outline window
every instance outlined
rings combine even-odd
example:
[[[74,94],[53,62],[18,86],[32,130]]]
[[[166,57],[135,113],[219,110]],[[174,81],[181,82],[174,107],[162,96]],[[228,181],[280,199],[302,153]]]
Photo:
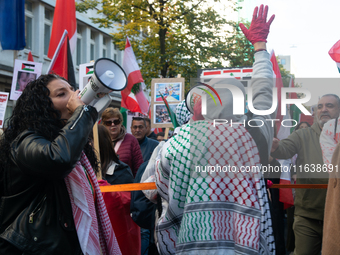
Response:
[[[48,50],[49,46],[51,33],[52,23],[52,11],[48,9],[45,8],[45,18],[44,23],[45,21],[44,28],[44,54],[46,55],[48,54]]]
[[[78,65],[78,67],[81,63],[81,39],[79,38],[77,38],[77,44],[76,48],[77,46],[76,55],[76,65]]]
[[[82,27],[77,24],[77,36],[76,53],[76,65],[78,65],[78,67],[81,63],[82,65]]]
[[[114,61],[117,62],[117,54],[115,52],[114,57]]]
[[[286,59],[281,59],[281,64],[284,65],[286,64]]]
[[[108,41],[106,37],[103,37],[103,44],[102,57],[106,57],[107,47],[107,41]]]
[[[94,44],[91,43],[90,48],[90,59],[93,60],[95,59],[94,52]]]
[[[25,1],[25,29],[26,47],[28,49],[32,49],[33,41],[33,6],[31,2],[27,1]]]
[[[91,30],[90,35],[90,61],[93,60],[95,60],[95,40],[94,42],[95,38],[95,32]]]

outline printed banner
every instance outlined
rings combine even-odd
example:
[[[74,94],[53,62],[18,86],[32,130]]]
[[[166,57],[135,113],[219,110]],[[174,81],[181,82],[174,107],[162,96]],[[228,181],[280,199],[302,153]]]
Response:
[[[42,69],[42,63],[33,62],[29,61],[21,60],[16,59],[15,62],[13,76],[11,90],[10,96],[10,100],[17,100],[20,96],[28,83],[36,79],[41,75]]]
[[[5,115],[7,105],[9,94],[9,93],[4,92],[0,92],[0,128],[3,128]]]
[[[90,63],[82,64],[79,65],[79,90],[82,91],[82,90],[87,84],[90,78],[94,73],[94,62]]]

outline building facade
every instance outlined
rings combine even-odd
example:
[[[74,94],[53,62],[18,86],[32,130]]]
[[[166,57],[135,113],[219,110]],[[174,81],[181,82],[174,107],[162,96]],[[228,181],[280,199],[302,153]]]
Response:
[[[27,60],[29,51],[31,51],[35,62],[39,62],[43,64],[42,74],[45,74],[49,66],[51,60],[47,56],[52,28],[54,9],[57,0],[25,0],[25,30],[26,48],[20,51],[4,50],[0,49],[0,91],[10,93],[13,75],[14,59]],[[77,41],[76,48],[72,56],[76,80],[79,85],[79,65],[90,62],[102,57],[110,58],[122,66],[123,53],[113,43],[110,34],[116,30],[101,28],[92,22],[88,17],[98,17],[97,10],[90,10],[86,13],[80,13],[76,12],[77,24]],[[112,99],[112,107],[120,107],[120,101],[121,99],[120,92],[112,92],[110,95]],[[13,109],[15,105],[15,101],[9,100],[6,111],[5,120],[11,116]],[[80,0],[76,0],[78,3]]]

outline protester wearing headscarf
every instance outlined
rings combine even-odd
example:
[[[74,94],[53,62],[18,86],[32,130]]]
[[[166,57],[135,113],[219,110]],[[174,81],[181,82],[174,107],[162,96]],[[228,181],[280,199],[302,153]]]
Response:
[[[156,228],[158,240],[158,247],[161,254],[275,254],[275,248],[265,183],[260,173],[260,156],[259,149],[252,136],[241,123],[230,126],[230,121],[237,122],[248,121],[249,115],[245,116],[241,115],[237,116],[233,115],[233,96],[227,88],[220,89],[219,85],[235,85],[245,95],[243,85],[235,80],[221,79],[210,83],[220,96],[223,104],[216,106],[214,100],[207,96],[207,114],[202,117],[199,104],[195,105],[194,121],[181,127],[177,135],[164,144],[160,144],[155,150],[143,176],[142,181],[152,179],[153,172],[156,182],[158,194],[162,199],[162,212]],[[252,23],[249,30],[241,26],[248,39],[255,45],[255,62],[253,67],[252,100],[255,109],[262,110],[270,109],[272,102],[272,66],[266,48],[265,40],[269,31],[269,27],[274,17],[266,22],[268,7],[255,9]],[[264,156],[268,161],[269,151],[273,137],[273,129],[268,121],[273,115],[253,115],[252,119],[264,122],[262,126],[258,127],[263,138],[266,152]],[[212,119],[228,120],[228,124],[214,125]],[[218,167],[235,167],[236,171],[217,171]],[[254,167],[259,170],[252,172],[241,172],[244,167]],[[155,199],[154,194],[149,193],[150,199]],[[264,37],[258,38],[266,30]]]

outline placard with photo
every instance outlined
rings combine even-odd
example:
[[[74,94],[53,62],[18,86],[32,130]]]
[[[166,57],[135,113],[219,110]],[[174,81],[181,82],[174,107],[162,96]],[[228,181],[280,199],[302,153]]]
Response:
[[[79,66],[79,90],[82,91],[82,89],[86,86],[94,72],[94,62],[89,62],[91,63],[81,64]]]
[[[153,123],[158,124],[168,124],[172,125],[171,119],[167,110],[165,104],[155,104],[154,107],[154,113]],[[176,108],[178,104],[169,104],[169,106],[174,113],[175,115],[176,113]]]
[[[0,92],[0,128],[3,128],[5,115],[6,111],[7,104],[8,100],[9,93],[4,92]]]
[[[27,85],[30,82],[36,79],[41,75],[42,69],[42,63],[20,60],[16,59],[15,62],[13,74],[11,90],[10,95],[10,100],[17,100],[20,96]]]
[[[151,128],[162,128],[173,127],[171,120],[163,100],[162,101],[161,93],[168,103],[170,107],[175,114],[176,107],[184,98],[184,92],[185,78],[162,78],[160,79],[152,79],[151,88]]]
[[[180,103],[182,96],[182,88],[183,84],[180,82],[175,82],[173,83],[155,83],[154,90],[155,88],[154,95],[154,101],[157,102],[163,102],[161,95],[161,94],[166,98],[169,103],[174,102]]]

